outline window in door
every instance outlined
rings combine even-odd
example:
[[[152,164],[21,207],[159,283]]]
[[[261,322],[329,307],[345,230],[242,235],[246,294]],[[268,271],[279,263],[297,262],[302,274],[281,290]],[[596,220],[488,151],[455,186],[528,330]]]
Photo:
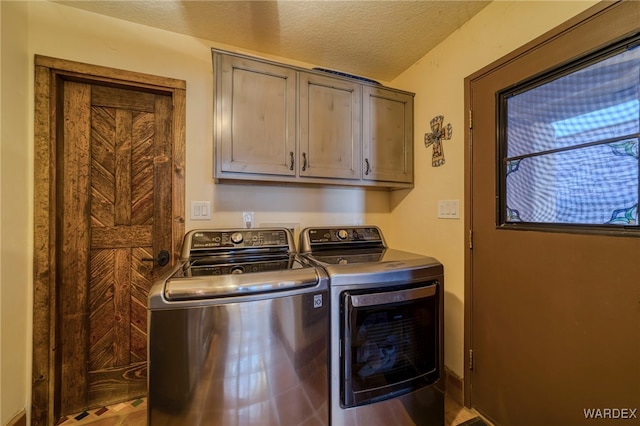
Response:
[[[638,220],[639,179],[640,95],[640,38],[613,46],[498,93],[499,117],[499,152],[500,158],[498,224],[507,228],[538,228],[568,230],[603,229],[609,231],[640,230]]]

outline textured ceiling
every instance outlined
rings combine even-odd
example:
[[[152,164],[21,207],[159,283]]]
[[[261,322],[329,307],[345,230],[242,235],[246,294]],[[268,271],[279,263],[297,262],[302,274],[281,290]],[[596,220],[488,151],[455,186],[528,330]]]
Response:
[[[374,1],[367,0],[353,1],[330,0],[280,1],[269,0],[255,1],[186,1],[182,0],[82,1],[56,1],[62,4],[145,25],[268,54],[384,81],[391,81],[487,5],[489,1],[448,1],[428,0],[416,1],[396,0]]]

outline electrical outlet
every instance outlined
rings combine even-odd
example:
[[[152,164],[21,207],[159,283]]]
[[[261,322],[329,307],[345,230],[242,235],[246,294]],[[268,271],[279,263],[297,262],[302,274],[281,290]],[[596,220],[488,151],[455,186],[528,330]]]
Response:
[[[243,212],[243,223],[245,228],[253,228],[254,220],[254,212]]]

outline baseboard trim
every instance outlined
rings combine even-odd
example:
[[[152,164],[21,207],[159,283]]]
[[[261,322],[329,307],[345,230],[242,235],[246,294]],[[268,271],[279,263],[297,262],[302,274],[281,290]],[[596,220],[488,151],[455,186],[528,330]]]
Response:
[[[27,419],[26,412],[23,408],[21,411],[8,422],[6,426],[26,426],[27,424]]]
[[[463,378],[458,377],[457,375],[446,367],[445,368],[445,390],[448,396],[454,401],[460,405],[464,407],[464,382]]]

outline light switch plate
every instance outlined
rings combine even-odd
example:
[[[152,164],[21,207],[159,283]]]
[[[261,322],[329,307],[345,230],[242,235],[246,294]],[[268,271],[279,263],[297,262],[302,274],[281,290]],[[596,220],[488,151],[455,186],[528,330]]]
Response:
[[[438,218],[449,219],[460,219],[459,208],[459,200],[438,200]]]
[[[211,201],[191,201],[191,220],[211,220]]]

